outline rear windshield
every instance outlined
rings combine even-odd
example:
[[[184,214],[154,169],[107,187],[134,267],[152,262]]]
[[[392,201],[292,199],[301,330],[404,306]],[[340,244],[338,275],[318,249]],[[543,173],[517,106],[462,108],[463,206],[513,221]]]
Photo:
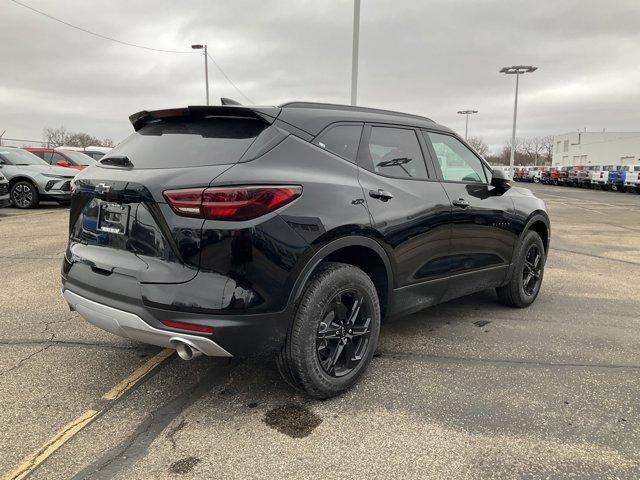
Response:
[[[114,156],[126,156],[132,163],[135,168],[169,168],[232,164],[237,162],[264,128],[264,123],[252,119],[228,118],[212,118],[195,120],[187,119],[178,119],[164,120],[147,125],[129,137],[106,155],[103,159]]]

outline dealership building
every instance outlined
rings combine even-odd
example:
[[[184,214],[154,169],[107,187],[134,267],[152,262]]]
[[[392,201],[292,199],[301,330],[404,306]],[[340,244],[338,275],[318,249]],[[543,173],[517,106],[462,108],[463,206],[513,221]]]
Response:
[[[640,165],[640,132],[572,132],[554,136],[554,142],[552,160],[553,166],[581,165]]]

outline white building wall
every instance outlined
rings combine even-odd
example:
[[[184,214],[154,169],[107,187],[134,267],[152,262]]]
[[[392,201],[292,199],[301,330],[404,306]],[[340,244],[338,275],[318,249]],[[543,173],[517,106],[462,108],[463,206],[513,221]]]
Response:
[[[553,166],[579,165],[640,165],[640,132],[572,132],[554,136],[554,144],[552,160]]]

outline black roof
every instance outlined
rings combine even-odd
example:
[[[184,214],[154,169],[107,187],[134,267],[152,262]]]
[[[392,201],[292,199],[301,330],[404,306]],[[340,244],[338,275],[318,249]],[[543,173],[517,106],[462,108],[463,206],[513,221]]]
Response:
[[[417,127],[437,127],[448,130],[444,127],[437,125],[434,121],[427,117],[387,110],[357,106],[310,102],[289,102],[278,106],[282,109],[278,119],[291,124],[315,136],[329,124],[344,121],[354,121],[409,125]]]
[[[270,124],[277,120],[285,122],[314,137],[329,125],[338,122],[366,122],[434,128],[444,131],[451,132],[448,128],[437,124],[427,117],[380,109],[357,106],[309,102],[288,102],[276,107],[272,106],[248,106],[231,104],[229,99],[225,99],[225,105],[219,106],[191,106],[187,107],[152,111],[141,111],[130,116],[130,121],[136,131],[150,122],[177,117],[185,117],[200,118],[210,116],[223,116],[253,118]]]

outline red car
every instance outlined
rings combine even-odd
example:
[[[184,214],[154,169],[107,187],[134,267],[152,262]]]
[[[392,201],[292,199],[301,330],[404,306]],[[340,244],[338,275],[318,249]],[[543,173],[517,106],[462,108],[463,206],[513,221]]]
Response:
[[[92,158],[80,152],[71,150],[36,147],[28,147],[24,149],[41,158],[51,165],[81,170],[96,162]]]

